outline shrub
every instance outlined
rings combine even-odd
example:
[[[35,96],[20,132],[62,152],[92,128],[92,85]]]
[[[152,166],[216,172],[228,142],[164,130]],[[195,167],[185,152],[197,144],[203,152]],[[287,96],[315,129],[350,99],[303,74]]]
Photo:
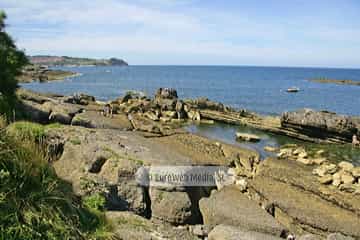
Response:
[[[5,31],[5,25],[6,14],[2,11],[0,11],[0,75],[0,114],[5,114],[10,118],[16,102],[15,91],[18,85],[16,78],[21,72],[21,70],[28,62],[28,61],[23,51],[18,50],[12,39]]]

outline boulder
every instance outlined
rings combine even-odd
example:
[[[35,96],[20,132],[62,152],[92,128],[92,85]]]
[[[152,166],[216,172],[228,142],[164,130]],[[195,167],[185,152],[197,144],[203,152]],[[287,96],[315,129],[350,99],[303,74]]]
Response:
[[[257,232],[244,230],[244,229],[233,226],[226,225],[220,224],[222,225],[218,225],[209,233],[208,240],[280,240],[283,239],[272,235],[265,234]]]
[[[199,112],[194,110],[191,110],[187,112],[187,115],[188,119],[195,121],[199,121],[201,120],[201,116]]]
[[[339,168],[345,170],[343,171],[351,172],[352,172],[352,171],[354,168],[353,164],[349,162],[343,161],[339,163],[338,166]]]
[[[324,140],[329,139],[333,141],[347,142],[351,142],[352,136],[360,131],[358,120],[354,118],[348,116],[340,115],[334,113],[323,111],[315,111],[311,109],[304,109],[293,112],[286,112],[282,114],[281,120],[281,124],[283,128],[293,130],[313,138],[323,139]]]
[[[328,184],[332,183],[333,179],[333,176],[329,174],[328,174],[324,176],[319,178],[319,182],[323,184]]]
[[[21,108],[22,110],[25,114],[27,118],[28,119],[35,122],[42,123],[49,123],[50,110],[41,104],[31,101],[26,100],[22,100]]]
[[[342,172],[340,176],[341,182],[345,184],[351,184],[355,182],[355,178],[351,175],[351,173],[346,172]]]
[[[169,192],[161,190],[154,188],[150,188],[150,196],[151,202],[152,218],[174,225],[181,225],[189,223],[193,220],[192,209],[192,205],[188,195],[186,192]]]
[[[262,139],[260,137],[254,134],[245,133],[237,132],[236,135],[236,139],[241,141],[254,142],[258,142]]]
[[[277,236],[281,236],[285,232],[285,228],[281,225],[270,215],[257,204],[253,201],[249,200],[247,196],[243,194],[235,187],[227,186],[221,190],[211,194],[210,198],[204,198],[200,200],[199,204],[202,215],[203,216],[204,224],[214,227],[217,225],[222,224],[237,226],[244,230],[260,232]]]
[[[87,105],[91,102],[95,102],[96,101],[95,97],[92,96],[84,93],[77,93],[72,96],[69,96],[64,98],[64,102],[73,104],[86,105]]]
[[[311,160],[313,161],[312,162],[316,164],[316,165],[320,165],[326,162],[328,160],[325,158],[315,158]]]
[[[328,174],[334,174],[337,170],[338,169],[336,165],[334,164],[323,164],[316,168],[312,171],[313,173],[314,174],[319,176],[322,177]]]
[[[49,120],[52,122],[57,122],[63,124],[71,124],[72,118],[72,117],[68,115],[69,114],[63,112],[59,112],[53,111],[49,116]]]
[[[129,100],[134,99],[141,99],[144,95],[138,92],[131,91],[127,91],[129,92],[126,92],[124,96],[120,99],[119,100],[120,103],[128,103]]]
[[[176,99],[160,98],[156,98],[154,101],[155,105],[156,103],[162,111],[175,111],[176,109]]]
[[[269,146],[265,146],[264,149],[265,151],[270,152],[277,152],[279,149],[275,147]]]
[[[178,98],[177,91],[175,89],[169,88],[159,88],[156,93],[155,95],[155,99],[176,99]]]

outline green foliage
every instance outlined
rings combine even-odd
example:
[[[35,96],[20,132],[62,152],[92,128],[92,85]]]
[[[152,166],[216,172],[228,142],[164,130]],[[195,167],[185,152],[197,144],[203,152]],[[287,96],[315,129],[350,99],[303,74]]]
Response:
[[[14,109],[15,99],[14,94],[17,87],[17,82],[16,78],[21,72],[23,66],[28,63],[28,61],[23,51],[18,50],[12,39],[5,31],[5,25],[6,14],[2,11],[0,11],[0,75],[0,114],[11,114],[13,107]]]
[[[45,136],[45,126],[37,123],[28,122],[24,121],[18,121],[20,122],[15,122],[11,124],[7,127],[7,132],[12,136],[20,140],[24,139],[28,139],[32,141],[40,142]]]
[[[94,239],[109,239],[112,235],[108,233],[109,228],[105,221],[104,217],[96,214],[82,205],[78,198],[72,192],[72,188],[70,184],[59,179],[52,168],[47,162],[42,153],[34,142],[30,140],[20,140],[10,135],[2,128],[0,131],[0,239]],[[33,126],[34,136],[42,136],[42,131],[40,126]],[[90,206],[100,206],[100,199],[95,199]]]
[[[104,196],[99,193],[96,193],[89,196],[84,197],[83,202],[84,206],[85,206],[90,210],[94,211],[95,212],[104,210],[105,204],[106,201]]]
[[[57,123],[50,124],[46,125],[42,125],[42,124],[25,121],[16,121],[18,122],[14,122],[7,127],[7,133],[13,137],[19,140],[29,140],[33,141],[37,143],[41,143],[44,138],[45,138],[46,132],[49,129],[61,128],[62,126],[61,124]]]

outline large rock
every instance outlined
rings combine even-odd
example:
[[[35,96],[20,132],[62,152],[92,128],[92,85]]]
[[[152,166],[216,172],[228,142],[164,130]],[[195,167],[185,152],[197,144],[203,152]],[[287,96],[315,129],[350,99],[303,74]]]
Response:
[[[159,88],[156,93],[155,96],[156,99],[176,99],[178,98],[177,91],[175,89],[169,88]]]
[[[357,134],[360,130],[360,120],[349,116],[340,115],[324,111],[316,111],[309,109],[305,109],[294,112],[287,112],[282,115],[281,119],[281,123],[282,127],[296,131],[314,138],[323,139],[329,139],[333,141],[342,141],[351,142],[353,134]]]
[[[78,93],[71,96],[69,96],[64,98],[64,102],[74,104],[84,105],[88,105],[91,102],[95,102],[95,97],[82,93]]]
[[[279,240],[283,239],[272,235],[270,235],[252,231],[243,230],[239,228],[233,226],[223,225],[218,225],[211,231],[208,237],[208,240]]]
[[[152,217],[155,219],[175,225],[179,225],[189,223],[193,220],[192,207],[191,200],[186,192],[171,192],[155,189],[157,188],[150,188],[150,195],[151,201]]]
[[[43,105],[36,102],[26,100],[22,100],[21,108],[25,114],[27,118],[28,119],[35,122],[42,123],[49,123],[50,110],[44,107]]]
[[[223,112],[223,111],[230,110],[228,107],[226,107],[221,103],[210,101],[209,99],[205,98],[199,98],[197,99],[191,100],[187,100],[186,103],[190,105],[194,108],[201,109],[213,110]]]
[[[249,200],[247,196],[243,194],[235,187],[226,187],[221,190],[212,194],[209,198],[204,198],[200,200],[199,204],[202,215],[203,216],[204,224],[214,227],[217,225],[222,224],[237,226],[247,231],[252,231],[265,233],[280,237],[285,232],[285,228],[281,225],[269,214],[253,201]]]
[[[82,107],[81,109],[78,105],[76,105],[65,103],[58,103],[50,102],[51,101],[44,103],[43,106],[44,108],[49,110],[50,114],[49,117],[49,121],[52,122],[56,122],[64,124],[70,124],[73,117],[78,113],[82,111]]]

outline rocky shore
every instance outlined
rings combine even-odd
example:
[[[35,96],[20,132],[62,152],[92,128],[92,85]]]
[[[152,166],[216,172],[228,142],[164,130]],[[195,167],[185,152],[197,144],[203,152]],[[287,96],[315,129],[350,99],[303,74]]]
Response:
[[[59,80],[63,80],[67,78],[77,76],[78,74],[74,72],[61,70],[50,69],[46,66],[40,65],[28,65],[22,70],[22,74],[21,75],[17,77],[18,82],[23,83],[28,83],[36,81],[41,82],[55,81]]]
[[[108,103],[97,102],[94,97],[83,94],[68,96],[35,93],[21,88],[16,93],[29,120],[43,124],[60,123],[58,127],[48,129],[44,134],[50,163],[59,177],[71,183],[76,194],[83,196],[99,193],[106,197],[106,216],[113,223],[116,236],[120,239],[207,239],[211,240],[262,239],[360,239],[360,181],[359,168],[348,162],[336,164],[325,158],[322,150],[313,155],[296,145],[285,146],[279,149],[270,149],[277,153],[277,157],[261,160],[258,152],[206,138],[186,132],[183,125],[210,120],[247,126],[316,143],[350,143],[352,135],[360,133],[360,122],[358,118],[308,110],[284,114],[280,117],[261,116],[246,110],[236,110],[204,98],[198,99],[179,99],[174,89],[159,89],[153,98],[130,92],[124,96]],[[140,186],[134,177],[138,169],[145,166],[226,166],[225,180],[213,186],[183,187],[172,187]]]

